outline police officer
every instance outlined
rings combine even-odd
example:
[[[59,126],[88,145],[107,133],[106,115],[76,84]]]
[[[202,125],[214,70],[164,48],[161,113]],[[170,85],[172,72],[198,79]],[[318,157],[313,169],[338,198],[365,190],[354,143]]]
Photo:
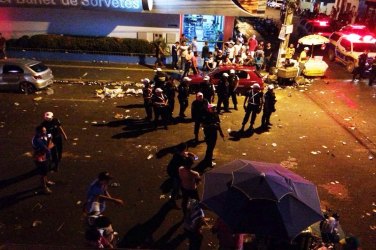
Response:
[[[203,93],[199,92],[196,95],[196,100],[192,102],[191,109],[191,115],[192,119],[194,122],[194,129],[195,141],[198,142],[199,140],[198,138],[199,130],[202,119],[203,116],[207,106],[209,104],[207,100],[205,99],[204,98]]]
[[[275,94],[273,90],[274,89],[274,85],[268,85],[267,90],[267,91],[264,96],[263,114],[262,117],[262,128],[267,130],[268,126],[272,125],[270,122],[270,117],[272,113],[276,111],[275,107],[276,99]]]
[[[369,82],[369,86],[372,86],[374,81],[376,78],[376,55],[373,60],[370,74]]]
[[[231,96],[233,104],[234,104],[234,109],[237,110],[238,110],[237,105],[237,95],[236,91],[238,87],[239,83],[239,77],[235,74],[235,70],[233,69],[231,69],[229,73],[230,73],[228,78],[229,84],[229,95]]]
[[[216,112],[215,113],[215,108],[216,107],[211,104],[210,104],[206,106],[206,109],[202,118],[202,123],[204,131],[205,137],[205,139],[207,146],[206,152],[204,160],[210,167],[214,167],[216,164],[213,160],[213,152],[216,144],[218,131],[223,139],[224,135],[221,128],[220,124],[220,120]]]
[[[228,79],[229,75],[227,73],[223,73],[222,77],[219,82],[217,87],[218,101],[217,106],[217,110],[218,114],[220,113],[221,109],[222,103],[224,104],[224,108],[225,112],[229,112],[229,84]]]
[[[179,86],[178,87],[178,98],[180,106],[179,117],[182,118],[186,117],[185,112],[185,111],[188,106],[189,93],[189,89],[188,82],[190,82],[192,80],[188,77],[184,77]]]
[[[353,72],[353,77],[352,81],[355,81],[357,76],[359,76],[359,80],[362,80],[362,78],[364,74],[366,67],[366,65],[368,57],[369,50],[365,50],[360,56],[359,54],[358,63],[358,67],[355,68]]]
[[[200,85],[200,91],[203,95],[204,99],[206,99],[209,103],[213,103],[214,101],[215,92],[215,88],[213,84],[210,81],[210,76],[206,76],[203,78],[203,82]]]
[[[144,84],[144,88],[142,89],[144,102],[144,106],[146,114],[146,118],[144,118],[148,121],[151,121],[152,117],[152,106],[153,108],[152,99],[152,88],[150,82],[151,81],[147,78],[145,78],[141,80]]]
[[[163,94],[163,90],[160,88],[156,88],[154,93],[152,97],[152,101],[154,110],[154,128],[157,129],[159,116],[161,116],[163,124],[165,129],[167,129],[168,115],[168,102],[167,97]]]
[[[248,120],[250,115],[252,114],[249,129],[253,130],[253,126],[257,115],[260,112],[263,105],[263,94],[261,90],[260,92],[260,85],[256,83],[254,84],[253,84],[250,91],[248,92],[244,101],[244,105],[243,105],[246,112],[242,123],[242,127],[240,131],[244,131],[245,124],[246,124]]]
[[[165,74],[161,68],[157,68],[155,71],[156,71],[156,73],[153,80],[155,85],[154,86],[154,91],[158,88],[159,88],[163,90],[165,84],[167,79],[167,75]]]
[[[174,81],[172,78],[169,78],[166,83],[164,90],[163,88],[165,95],[166,95],[168,100],[168,104],[169,110],[168,109],[169,118],[172,119],[173,115],[174,108],[175,102],[175,96],[177,91],[177,87],[175,86]]]

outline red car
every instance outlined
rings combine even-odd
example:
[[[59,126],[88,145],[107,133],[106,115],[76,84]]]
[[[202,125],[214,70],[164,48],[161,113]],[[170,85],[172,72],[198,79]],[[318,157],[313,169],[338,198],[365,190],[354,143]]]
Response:
[[[224,73],[229,73],[230,69],[234,69],[236,74],[239,78],[239,84],[237,92],[241,94],[245,94],[250,88],[254,83],[258,83],[263,90],[263,83],[262,76],[256,71],[254,66],[237,66],[219,66],[206,75],[210,76],[210,81],[216,86]],[[190,90],[193,92],[197,92],[199,89],[205,75],[203,72],[196,75],[187,75],[193,80],[189,82],[190,86]]]

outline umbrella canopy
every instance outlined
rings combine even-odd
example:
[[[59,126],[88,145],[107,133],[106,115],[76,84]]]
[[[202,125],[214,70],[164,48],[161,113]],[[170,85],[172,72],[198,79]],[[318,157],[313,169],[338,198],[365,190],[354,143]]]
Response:
[[[317,45],[321,45],[327,43],[329,43],[329,39],[323,36],[319,35],[308,35],[303,37],[298,40],[298,43],[305,45],[311,45],[309,46]]]
[[[202,202],[226,222],[231,229],[238,233],[249,233],[265,235],[288,240],[292,240],[303,230],[314,223],[323,219],[316,187],[315,185],[296,174],[286,169],[278,164],[258,162],[243,160],[236,160],[218,168],[214,169],[208,172],[204,175],[204,189]]]

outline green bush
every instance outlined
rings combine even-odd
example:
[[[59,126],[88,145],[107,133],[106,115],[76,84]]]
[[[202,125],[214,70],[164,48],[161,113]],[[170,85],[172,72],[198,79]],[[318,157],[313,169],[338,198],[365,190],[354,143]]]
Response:
[[[120,53],[129,54],[133,53],[144,54],[149,54],[153,53],[154,49],[153,45],[146,40],[125,38],[103,37],[85,37],[75,36],[53,35],[46,35],[43,34],[39,35],[35,35],[30,37],[24,36],[18,39],[11,39],[7,41],[7,47],[15,49],[47,49],[67,51],[75,51],[79,50],[84,51],[87,53],[93,52],[98,53]]]

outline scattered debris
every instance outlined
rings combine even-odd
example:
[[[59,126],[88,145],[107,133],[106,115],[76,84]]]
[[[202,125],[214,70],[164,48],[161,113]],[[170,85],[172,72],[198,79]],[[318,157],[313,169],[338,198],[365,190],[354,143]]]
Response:
[[[153,154],[149,154],[147,158],[147,160],[149,160],[153,158]]]
[[[54,94],[54,90],[51,88],[47,88],[46,93],[48,95],[53,95]]]
[[[120,183],[116,182],[113,182],[113,184],[112,182],[110,186],[113,187],[120,187]]]
[[[273,147],[277,147],[277,143],[273,143],[271,144]]]
[[[39,101],[43,99],[40,95],[39,97],[36,97],[32,100],[36,101]]]
[[[58,232],[61,230],[65,223],[64,221],[58,228],[57,231]]]
[[[76,205],[80,205],[82,202],[80,200],[76,202]]]
[[[42,224],[42,221],[38,220],[36,220],[32,223],[32,227],[36,227]]]
[[[20,104],[17,102],[14,103],[15,106],[19,106]]]
[[[248,155],[246,153],[242,153],[243,157],[244,156]]]

